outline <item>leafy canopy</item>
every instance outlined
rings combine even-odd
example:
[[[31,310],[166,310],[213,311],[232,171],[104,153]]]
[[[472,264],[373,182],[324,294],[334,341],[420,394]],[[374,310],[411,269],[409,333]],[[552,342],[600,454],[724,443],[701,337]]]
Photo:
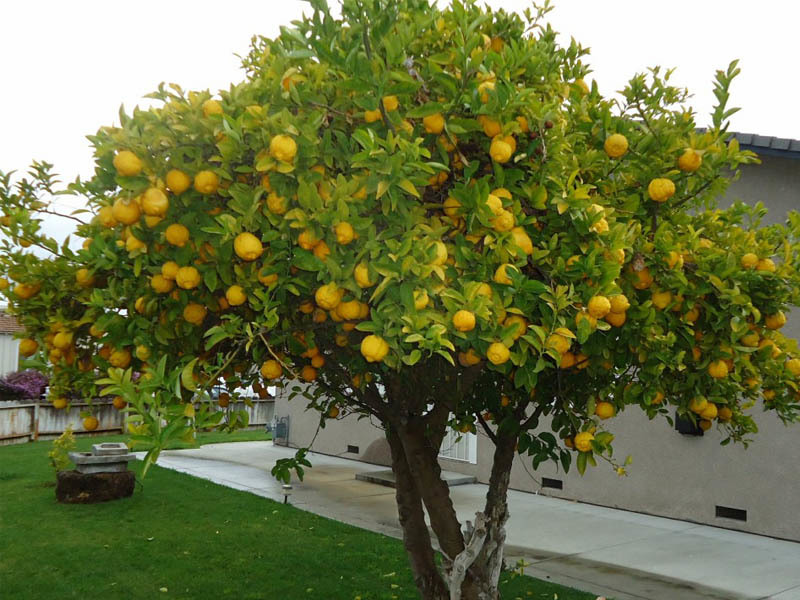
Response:
[[[788,421],[798,415],[796,344],[779,333],[782,311],[798,301],[798,216],[793,213],[785,225],[758,226],[765,209],[738,204],[721,211],[715,204],[741,165],[757,160],[727,132],[729,86],[738,72],[735,62],[715,76],[716,107],[708,130],[698,130],[684,90],[669,85],[670,72],[655,68],[632,79],[617,102],[586,83],[585,49],[575,42],[559,48],[554,31],[542,22],[547,6],[519,15],[482,8],[468,0],[440,10],[425,0],[344,0],[338,21],[323,0],[312,0],[310,16],[281,29],[278,39],[255,38],[244,64],[246,78],[218,95],[163,84],[150,96],[161,103],[150,110],[120,111],[120,127],[103,127],[90,139],[95,149],[95,176],[69,185],[67,192],[85,197],[90,220],[75,229],[85,244],[76,252],[39,234],[55,184],[48,164],[36,164],[27,179],[0,178],[5,248],[1,262],[12,284],[4,292],[36,345],[29,365],[52,372],[52,397],[120,394],[127,400],[135,434],[155,443],[151,458],[171,438],[189,435],[195,427],[243,425],[246,415],[215,404],[205,390],[220,380],[226,387],[304,384],[296,387],[326,419],[352,412],[380,415],[403,377],[419,409],[445,402],[455,429],[506,427],[519,433],[519,452],[569,465],[575,448],[581,470],[599,454],[610,455],[612,435],[603,429],[604,419],[632,405],[653,417],[675,409],[706,428],[715,422],[737,441],[756,429],[747,411],[759,401]],[[541,415],[551,415],[554,435],[536,430]],[[32,243],[53,252],[46,260],[23,249]],[[449,384],[468,371],[472,385],[456,389]]]

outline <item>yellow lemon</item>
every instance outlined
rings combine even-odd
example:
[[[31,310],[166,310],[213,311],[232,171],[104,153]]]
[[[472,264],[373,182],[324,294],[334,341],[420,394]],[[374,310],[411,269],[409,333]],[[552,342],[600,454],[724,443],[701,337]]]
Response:
[[[675,191],[675,185],[670,179],[664,178],[655,178],[648,184],[648,192],[649,196],[653,201],[661,203],[666,201],[674,195]]]
[[[426,290],[422,289],[418,289],[413,292],[413,296],[415,309],[419,311],[423,309],[428,305],[429,301],[429,297]]]
[[[332,310],[340,303],[344,290],[339,289],[335,283],[331,282],[318,288],[315,293],[315,301],[320,308],[327,310]]]
[[[461,309],[455,313],[452,318],[452,322],[456,330],[462,332],[467,332],[473,330],[476,324],[475,314],[470,311]]]
[[[609,299],[610,305],[610,312],[615,313],[624,313],[628,310],[630,306],[630,302],[624,294],[620,294],[613,296]]]
[[[263,246],[261,241],[254,235],[248,232],[244,232],[236,236],[234,243],[234,250],[237,256],[246,261],[251,261],[255,260],[261,256],[263,252]]]
[[[355,237],[355,232],[351,224],[347,222],[341,222],[334,226],[334,230],[338,244],[346,245],[353,241]]]
[[[173,261],[168,261],[162,265],[161,269],[161,273],[164,278],[170,280],[175,280],[179,269],[179,267],[177,263]]]
[[[129,366],[132,358],[130,351],[126,349],[118,349],[112,351],[108,359],[110,364],[115,367],[124,369]]]
[[[260,371],[261,375],[266,379],[271,380],[279,378],[282,374],[282,366],[278,361],[273,359],[269,359],[262,364]]]
[[[756,266],[756,271],[772,272],[776,272],[776,266],[773,260],[768,258],[764,258],[759,260]]]
[[[358,319],[361,312],[361,303],[357,300],[352,300],[345,302],[340,302],[335,309],[343,320],[353,320]]]
[[[179,247],[183,247],[189,239],[190,233],[187,227],[178,223],[170,224],[165,231],[165,235],[166,241],[172,245]]]
[[[604,420],[615,416],[616,412],[615,406],[609,402],[605,401],[601,401],[596,403],[595,408],[595,415],[599,418]]]
[[[366,263],[362,262],[357,265],[354,270],[354,278],[357,284],[361,289],[370,287],[375,284],[369,278],[368,267]]]
[[[238,285],[232,285],[225,291],[225,297],[228,302],[231,306],[238,306],[244,304],[247,300],[247,296],[242,287]]]
[[[678,160],[678,168],[682,171],[691,173],[697,171],[701,165],[702,161],[702,156],[693,149],[687,148],[681,155]]]
[[[176,280],[177,285],[183,289],[194,289],[201,281],[201,275],[195,267],[191,266],[185,266],[178,269],[175,280]]]
[[[172,169],[166,173],[166,186],[173,194],[178,195],[182,194],[185,191],[191,186],[192,182],[191,178],[185,173],[177,169]]]
[[[487,358],[492,364],[497,365],[503,364],[509,360],[510,356],[509,348],[500,342],[494,342],[489,347],[487,351]]]
[[[391,96],[386,96],[382,98],[382,102],[385,110],[389,112],[395,111],[399,105],[398,97],[394,95],[389,95]]]
[[[527,332],[528,325],[528,321],[523,317],[519,315],[510,315],[503,322],[504,327],[509,327],[515,324],[516,328],[511,335],[515,341]]]
[[[484,132],[487,137],[492,138],[496,137],[502,133],[502,126],[499,122],[488,117],[484,115],[478,116],[478,120],[481,124]]]
[[[512,281],[507,273],[507,269],[518,271],[517,267],[508,263],[505,263],[497,267],[493,278],[495,282],[499,284],[510,285]]]
[[[604,149],[607,155],[611,158],[619,158],[627,152],[629,146],[627,138],[623,135],[618,133],[614,133],[606,138],[604,145]]]
[[[288,135],[281,134],[274,136],[270,142],[269,152],[272,157],[280,161],[289,163],[294,161],[297,151],[297,145],[294,139]]]
[[[423,118],[423,126],[426,132],[430,134],[441,134],[444,129],[445,120],[441,113],[437,113],[430,115]]]
[[[125,225],[131,225],[135,223],[140,219],[141,213],[138,203],[132,200],[122,198],[118,198],[114,203],[112,207],[112,215],[114,220]]]
[[[750,269],[755,269],[759,261],[759,259],[757,255],[753,253],[746,253],[741,257],[740,263],[743,268]]]
[[[786,323],[786,316],[782,311],[778,311],[776,314],[768,315],[765,319],[765,325],[767,329],[774,330],[781,329]]]
[[[568,351],[571,345],[570,339],[558,333],[553,333],[546,338],[545,345],[546,349],[552,349],[561,354],[563,354]]]
[[[286,213],[288,209],[286,198],[279,196],[274,192],[270,192],[266,201],[268,210],[272,213],[278,215],[282,215]]]
[[[717,406],[712,403],[708,403],[706,407],[699,415],[702,419],[710,421],[718,417],[719,412]]]
[[[379,121],[382,117],[381,113],[379,109],[373,110],[366,110],[364,113],[364,118],[367,123],[371,123]]]
[[[379,336],[372,334],[365,337],[362,341],[360,348],[361,353],[368,362],[378,362],[382,361],[389,351],[389,347],[387,342]]]
[[[117,153],[113,160],[113,165],[119,174],[123,176],[137,176],[142,170],[143,166],[141,161],[132,151],[124,150]]]
[[[512,227],[511,232],[512,238],[515,244],[522,250],[524,254],[528,255],[532,254],[534,249],[532,241],[523,227]]]
[[[458,352],[458,358],[459,364],[464,367],[469,367],[474,365],[480,363],[481,358],[471,347],[465,352]]]
[[[216,100],[212,99],[208,99],[203,103],[202,108],[203,113],[204,117],[208,117],[214,115],[223,115],[223,108],[221,104]]]
[[[197,303],[189,303],[184,308],[182,313],[183,319],[194,325],[201,325],[206,317],[207,311],[206,307]]]
[[[131,234],[128,237],[125,243],[126,250],[129,252],[133,252],[142,249],[146,250],[147,246],[146,244]]]
[[[611,310],[611,304],[608,298],[598,294],[590,299],[587,306],[589,314],[596,319],[604,318]]]
[[[672,301],[672,295],[670,291],[658,291],[652,293],[652,300],[653,304],[657,309],[662,310]]]
[[[509,161],[513,153],[512,146],[507,141],[507,139],[500,136],[496,136],[491,143],[489,154],[493,161],[503,164]]]
[[[729,369],[725,361],[721,360],[717,360],[710,363],[708,367],[708,373],[714,378],[719,379],[727,377]]]
[[[609,312],[604,318],[606,322],[615,327],[620,327],[627,321],[627,317],[625,312],[617,313],[613,312]]]
[[[25,357],[28,357],[34,354],[38,349],[39,345],[37,341],[29,338],[25,338],[20,340],[19,347],[19,354]]]
[[[145,215],[151,216],[164,217],[166,214],[169,207],[169,202],[165,193],[160,189],[155,187],[151,187],[142,195],[142,209]]]
[[[220,183],[218,175],[212,171],[208,170],[204,170],[196,173],[194,180],[194,187],[196,191],[202,194],[207,195],[215,194],[218,188]]]
[[[320,242],[313,230],[307,229],[299,234],[298,239],[298,245],[302,248],[308,250],[312,250]]]
[[[156,274],[151,277],[150,282],[151,288],[158,293],[164,294],[169,293],[172,289],[174,285],[174,281],[166,278],[160,274]]]
[[[595,439],[593,434],[587,431],[588,432],[581,432],[575,435],[574,442],[573,442],[576,449],[581,452],[588,452],[592,450],[592,446],[591,442]]]
[[[81,287],[89,287],[93,286],[95,282],[95,278],[87,268],[82,268],[77,271],[75,275],[76,283]],[[5,285],[8,287],[8,284]]]
[[[104,227],[111,228],[115,227],[118,223],[116,219],[113,214],[113,206],[104,206],[99,209],[97,214],[98,220]]]
[[[706,409],[708,405],[708,401],[705,397],[699,396],[701,397],[696,397],[691,400],[689,405],[689,409],[693,412],[699,415]]]

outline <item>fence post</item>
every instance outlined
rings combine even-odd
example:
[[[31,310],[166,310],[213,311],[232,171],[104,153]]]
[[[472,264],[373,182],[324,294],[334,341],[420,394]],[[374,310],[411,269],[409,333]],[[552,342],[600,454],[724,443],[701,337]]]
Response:
[[[34,403],[33,420],[33,434],[32,438],[34,442],[38,440],[39,416],[40,405],[39,401]]]

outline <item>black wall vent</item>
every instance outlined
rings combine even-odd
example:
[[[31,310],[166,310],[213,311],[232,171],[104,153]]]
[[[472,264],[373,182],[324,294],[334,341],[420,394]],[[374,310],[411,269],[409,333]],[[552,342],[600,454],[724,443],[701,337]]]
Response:
[[[558,479],[554,479],[543,477],[542,480],[542,488],[560,489],[559,490],[563,489],[563,481]]]
[[[747,511],[745,510],[722,506],[717,505],[715,508],[716,510],[716,518],[724,518],[746,522],[747,520]]]
[[[347,453],[353,453],[358,454],[359,452],[359,447],[354,445],[347,445]]]

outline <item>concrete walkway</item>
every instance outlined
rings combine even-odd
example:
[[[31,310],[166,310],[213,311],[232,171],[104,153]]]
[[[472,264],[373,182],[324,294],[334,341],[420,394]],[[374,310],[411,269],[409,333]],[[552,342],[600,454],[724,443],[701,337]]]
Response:
[[[800,544],[749,534],[536,495],[513,490],[509,492],[510,517],[506,555],[510,566],[522,557],[529,575],[620,600],[800,600]],[[377,470],[375,465],[318,454],[308,456],[314,467],[307,470],[304,482],[295,482],[290,502],[299,508],[394,537],[401,537],[392,488],[355,480],[355,474]],[[295,451],[266,442],[211,444],[198,449],[163,452],[158,465],[282,502],[281,485],[269,473],[277,459],[292,456]],[[459,519],[471,519],[482,506],[486,492],[484,484],[470,484],[450,488]]]

